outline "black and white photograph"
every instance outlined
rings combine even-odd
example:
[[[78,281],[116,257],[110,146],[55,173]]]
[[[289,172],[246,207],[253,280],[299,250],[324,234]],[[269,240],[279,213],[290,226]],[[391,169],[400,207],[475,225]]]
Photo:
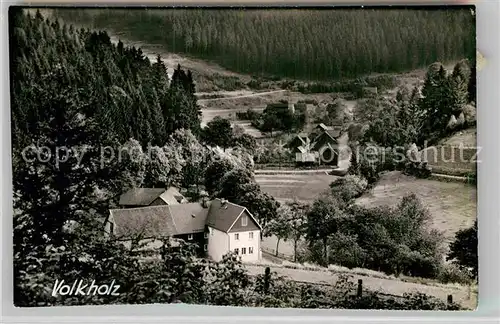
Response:
[[[212,7],[43,7],[9,6],[10,117],[13,218],[13,286],[15,307],[170,304],[267,308],[473,311],[478,305],[477,165],[482,161],[476,138],[476,73],[482,66],[476,47],[476,13],[473,5],[446,6]]]

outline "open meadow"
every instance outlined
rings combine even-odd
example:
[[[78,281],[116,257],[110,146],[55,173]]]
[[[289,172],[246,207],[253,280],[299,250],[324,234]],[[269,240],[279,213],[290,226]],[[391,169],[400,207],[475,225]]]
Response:
[[[302,174],[298,173],[282,174],[261,174],[257,173],[255,176],[257,182],[264,192],[271,194],[276,199],[281,202],[295,199],[306,202],[311,202],[318,197],[318,195],[325,191],[334,180],[339,177],[330,175],[325,172],[324,174]]]
[[[446,182],[424,179],[418,179],[404,175],[399,172],[389,172],[382,175],[376,186],[370,191],[357,200],[358,204],[371,207],[375,206],[388,205],[395,206],[405,194],[414,193],[421,199],[423,205],[427,207],[432,217],[432,227],[443,232],[447,244],[458,230],[468,228],[472,226],[476,218],[477,198],[477,190],[475,186],[453,182]]]

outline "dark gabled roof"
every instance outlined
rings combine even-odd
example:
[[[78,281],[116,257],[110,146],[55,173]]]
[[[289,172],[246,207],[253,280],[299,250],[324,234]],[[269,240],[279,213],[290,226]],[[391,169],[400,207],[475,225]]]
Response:
[[[329,132],[336,132],[332,130],[333,131],[328,131],[324,132],[317,136],[313,144],[312,145],[312,150],[317,151],[318,151],[327,143],[334,144],[338,144],[337,139]]]
[[[297,148],[297,147],[302,145],[302,146],[307,144],[307,136],[308,135],[302,134],[298,134],[291,139],[286,146],[288,148]],[[303,135],[304,135],[306,136],[304,137]]]
[[[185,197],[181,194],[177,188],[173,187],[169,187],[165,192],[160,195],[160,198],[168,204],[171,205],[182,203],[185,199]]]
[[[167,190],[160,188],[132,188],[125,193],[120,196],[119,204],[125,206],[148,206],[163,193]]]
[[[183,204],[173,205],[169,206],[169,211],[174,223],[176,230],[176,235],[195,233],[204,232],[208,214],[209,210],[208,208],[204,208],[200,203],[189,203],[187,204]]]
[[[119,238],[140,236],[143,238],[171,236],[176,234],[176,229],[171,217],[167,217],[169,205],[157,206],[136,208],[124,209],[114,209],[109,212],[115,223],[115,236]]]
[[[260,225],[257,221],[246,208],[229,202],[224,202],[218,199],[211,201],[209,208],[204,208],[200,203],[193,203],[170,205],[153,206],[124,209],[116,209],[110,210],[110,214],[115,223],[115,236],[119,239],[129,239],[133,237],[141,236],[142,239],[154,237],[163,237],[205,232],[206,225],[227,233],[232,227],[241,214],[246,211],[261,230],[262,229]]]
[[[262,230],[262,227],[249,211],[244,207],[230,202],[219,199],[216,199],[211,202],[206,224],[211,227],[227,233],[232,228],[234,224],[241,215],[246,211],[258,227]]]
[[[205,228],[208,212],[208,208],[204,208],[198,203],[191,203],[187,204],[153,206],[125,209],[116,209],[109,211],[116,225],[116,231],[115,235],[118,237],[127,237],[141,235],[145,238],[157,236],[162,237],[203,232]]]
[[[177,188],[171,187],[166,190],[162,188],[133,188],[129,190],[125,193],[120,196],[119,204],[123,206],[149,206],[152,202],[158,198],[160,198],[166,203],[170,205],[176,204],[181,202],[184,198],[179,192]]]
[[[224,232],[228,231],[237,219],[243,212],[245,208],[241,206],[228,202],[224,202],[219,199],[215,199],[211,203],[207,220],[207,225],[214,228]]]

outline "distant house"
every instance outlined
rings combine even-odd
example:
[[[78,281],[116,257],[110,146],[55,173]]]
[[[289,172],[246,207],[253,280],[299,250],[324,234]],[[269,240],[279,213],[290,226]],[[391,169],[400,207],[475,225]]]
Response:
[[[288,148],[294,153],[298,153],[299,151],[299,147],[301,146],[305,146],[308,140],[309,140],[308,135],[304,133],[301,133],[297,135],[285,146]]]
[[[309,164],[314,163],[334,166],[338,166],[339,158],[338,138],[341,136],[341,126],[339,125],[328,126],[322,123],[321,123],[308,135],[304,134],[300,134],[293,138],[287,145],[295,154],[297,163],[302,164]]]
[[[297,151],[295,154],[295,161],[298,163],[302,164],[306,164],[315,163],[317,159],[317,155],[315,153],[317,152],[312,152],[306,147],[308,146],[301,146],[297,148],[298,153]]]
[[[319,164],[324,164],[337,166],[338,164],[339,151],[338,146],[338,142],[337,140],[340,135],[340,130],[331,128],[322,132],[316,137],[312,146],[312,151],[317,152],[318,154],[318,160]]]
[[[207,256],[216,261],[220,261],[223,255],[233,250],[244,261],[256,261],[261,259],[260,246],[260,235],[262,228],[254,217],[245,207],[222,200],[216,199],[202,203],[192,203],[111,210],[105,226],[105,232],[107,236],[111,235],[129,247],[134,239],[148,244],[152,247],[161,245],[161,241],[152,239],[169,238],[175,240],[181,239],[187,242],[198,243],[198,252],[200,256]]]
[[[148,206],[165,205],[172,205],[179,204],[183,203],[187,201],[184,196],[180,193],[178,189],[174,187],[171,187],[167,189],[157,188],[134,188],[127,191],[127,192],[120,196],[119,205],[128,208],[144,207]]]

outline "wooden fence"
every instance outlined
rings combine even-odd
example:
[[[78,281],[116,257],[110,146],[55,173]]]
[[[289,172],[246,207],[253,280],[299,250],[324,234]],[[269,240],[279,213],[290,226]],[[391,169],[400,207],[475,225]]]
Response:
[[[373,291],[364,289],[363,284],[363,280],[358,278],[356,288],[356,297],[362,297],[364,292],[374,292],[378,295],[386,297],[394,298],[407,299],[411,298],[410,296],[398,295],[377,291]],[[322,282],[313,282],[296,280],[288,277],[287,280],[289,280],[301,284],[308,285],[312,285],[326,287],[335,287],[335,284],[333,284]],[[447,296],[447,303],[452,305],[453,301],[453,297],[451,294]],[[263,274],[270,273],[270,267],[265,267]]]
[[[289,255],[288,255],[278,252],[278,254],[276,254],[276,250],[268,248],[262,247],[261,246],[261,251],[266,254],[270,255],[270,256],[279,258],[280,259],[292,262],[294,262],[294,257]]]

